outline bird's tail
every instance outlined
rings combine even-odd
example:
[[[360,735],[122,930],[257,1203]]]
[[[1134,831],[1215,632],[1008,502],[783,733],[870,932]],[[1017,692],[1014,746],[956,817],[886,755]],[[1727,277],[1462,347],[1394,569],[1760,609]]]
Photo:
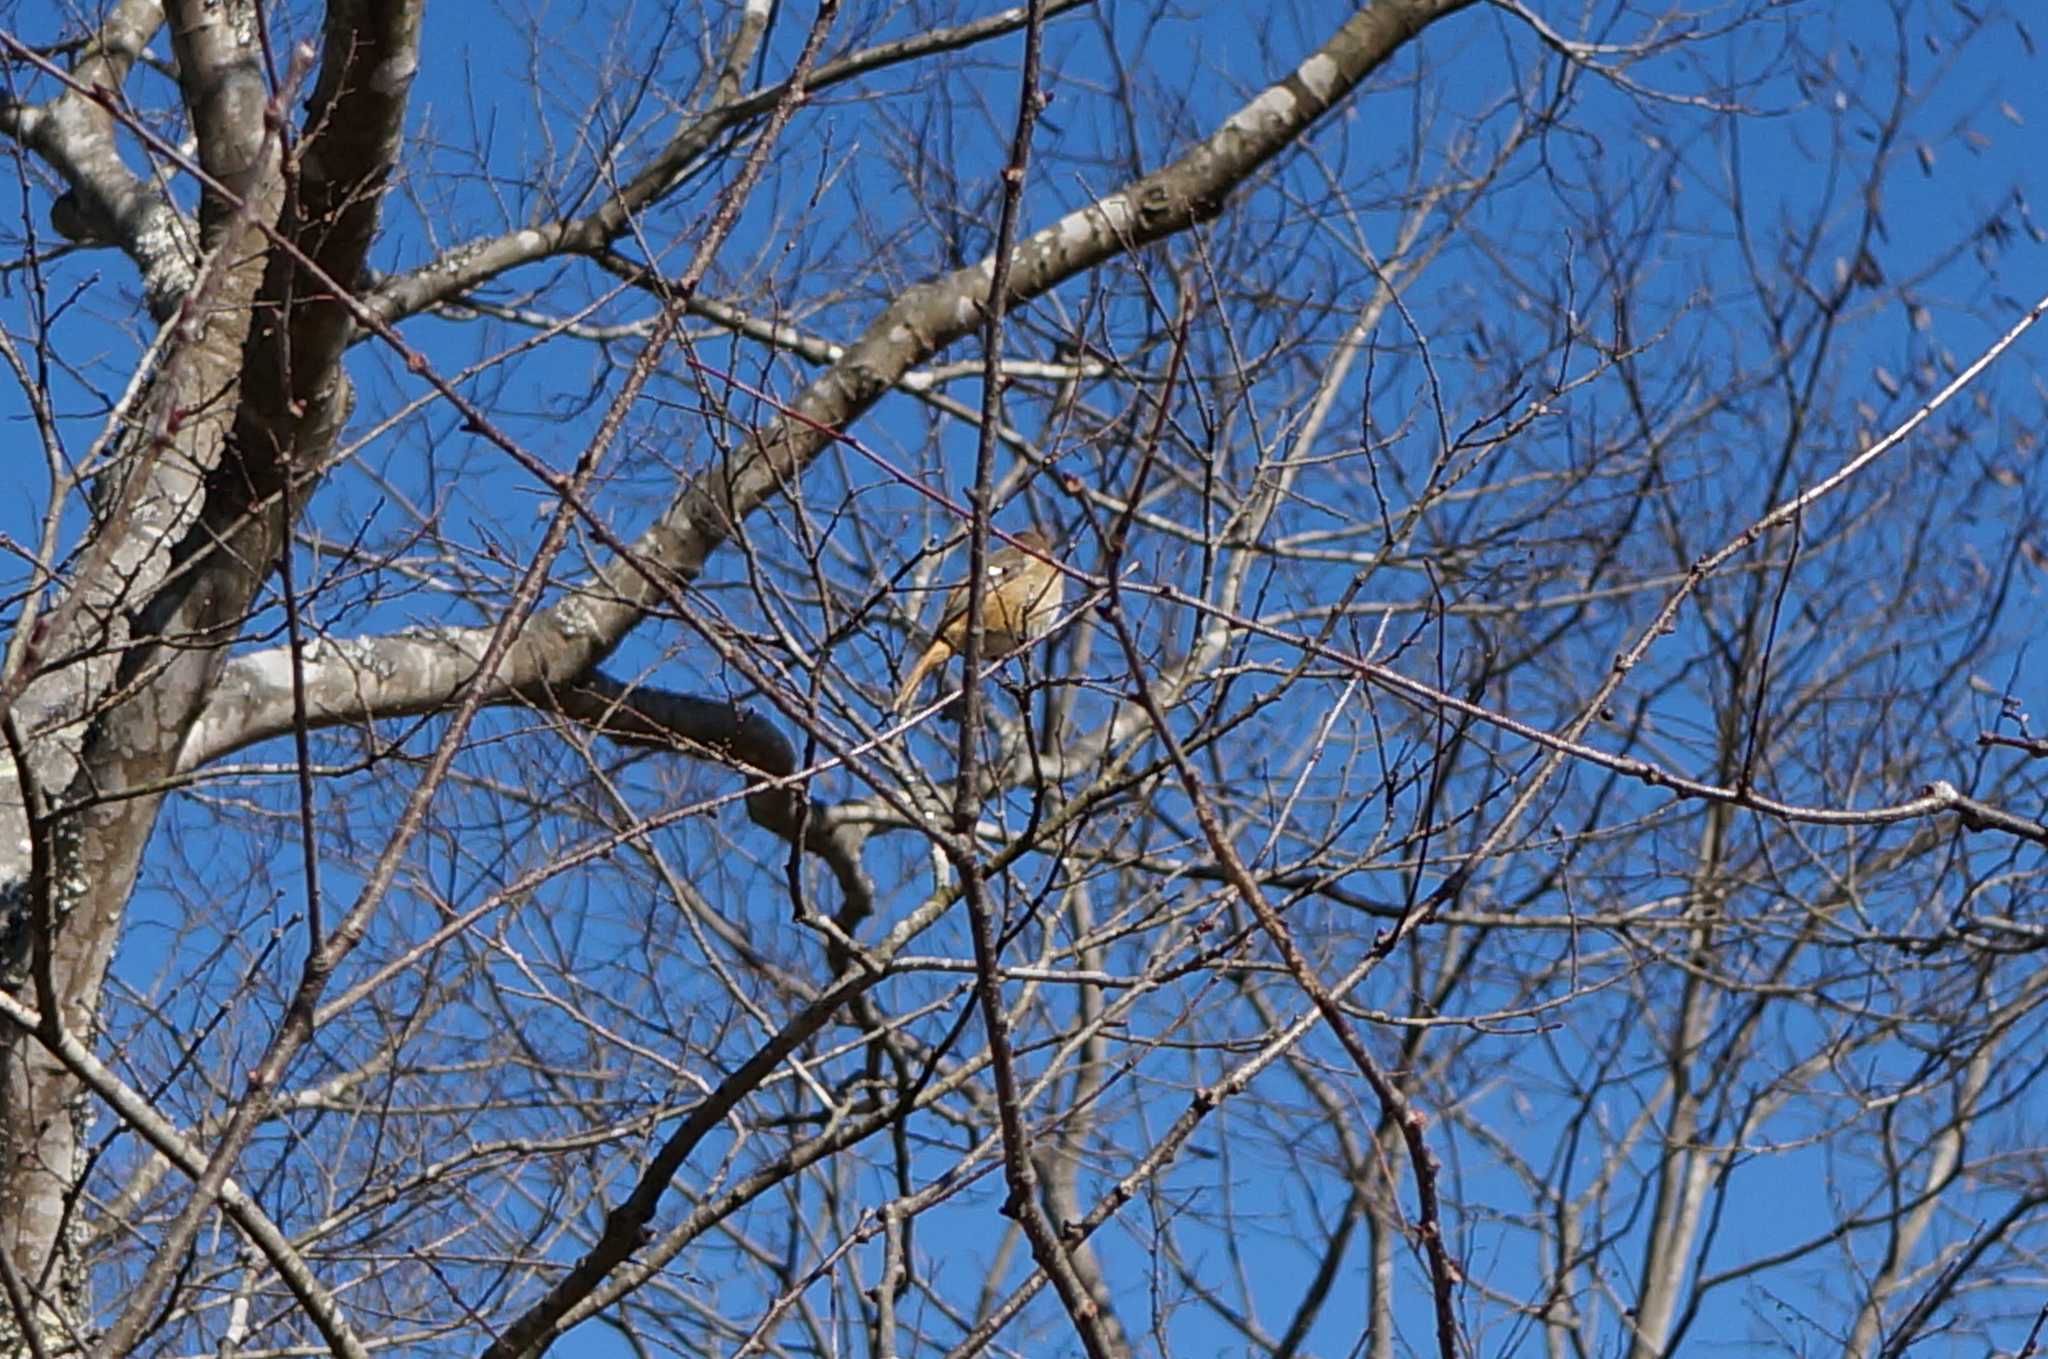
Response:
[[[934,641],[918,658],[909,671],[898,690],[892,704],[892,711],[900,713],[911,706],[924,682],[934,668],[942,664],[947,655],[947,649],[942,641]]]

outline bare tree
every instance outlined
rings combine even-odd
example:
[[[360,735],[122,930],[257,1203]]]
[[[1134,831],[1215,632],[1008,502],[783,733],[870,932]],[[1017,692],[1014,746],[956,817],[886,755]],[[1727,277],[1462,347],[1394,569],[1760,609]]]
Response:
[[[6,517],[0,1270],[8,1353],[542,1352],[574,1327],[638,1354],[1675,1354],[1689,1342],[1851,1356],[2021,1351],[2048,1314],[2033,1262],[2047,1232],[2040,1046],[2041,689],[2027,663],[2043,569],[2038,246],[2014,151],[2027,16],[1905,0],[1877,9],[1374,0],[1348,13],[1232,6],[736,4],[483,15],[398,1],[109,0],[94,11],[8,13],[0,122],[24,183],[4,246],[17,465],[43,471]],[[975,582],[939,695],[890,704],[946,593],[1034,529],[1066,577],[1057,631],[1018,649]]]

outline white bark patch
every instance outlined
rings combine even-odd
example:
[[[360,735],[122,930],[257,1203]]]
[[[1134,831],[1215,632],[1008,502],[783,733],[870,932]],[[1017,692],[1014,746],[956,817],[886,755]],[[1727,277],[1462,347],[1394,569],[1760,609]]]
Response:
[[[350,671],[366,673],[381,681],[389,682],[399,669],[395,659],[388,655],[376,638],[354,638],[343,642],[339,649],[338,662],[349,667]]]
[[[569,640],[600,636],[601,632],[590,612],[586,600],[580,597],[572,597],[563,601],[556,611],[555,620],[560,635]]]
[[[410,84],[416,74],[418,65],[416,53],[409,51],[401,56],[395,56],[379,64],[370,77],[370,88],[381,95],[390,95],[403,92]]]
[[[260,691],[264,690],[288,692],[291,685],[291,660],[288,648],[276,648],[271,650],[243,657],[241,663],[252,687]]]
[[[1297,70],[1297,76],[1301,83],[1319,99],[1327,103],[1332,97],[1336,86],[1339,70],[1336,62],[1326,55],[1318,53],[1305,60]]]
[[[1133,215],[1128,198],[1123,193],[1113,193],[1086,208],[1069,213],[1041,235],[1057,242],[1062,251],[1075,251],[1090,245],[1100,233],[1118,235],[1129,229],[1133,222]]]
[[[1258,135],[1288,127],[1293,120],[1296,101],[1292,93],[1282,85],[1269,88],[1244,109],[1233,115],[1225,125],[1229,129],[1248,135]]]

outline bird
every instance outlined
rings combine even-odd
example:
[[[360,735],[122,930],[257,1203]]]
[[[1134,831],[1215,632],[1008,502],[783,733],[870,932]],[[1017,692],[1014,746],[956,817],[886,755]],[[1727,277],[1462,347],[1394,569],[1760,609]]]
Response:
[[[1052,560],[1056,548],[1045,535],[1033,529],[1016,533],[1012,544],[988,555],[982,601],[982,658],[989,661],[1007,656],[1048,635],[1065,600],[1065,577]],[[910,706],[929,674],[967,646],[969,586],[963,582],[948,593],[931,641],[911,667],[897,693],[892,708],[899,713]]]

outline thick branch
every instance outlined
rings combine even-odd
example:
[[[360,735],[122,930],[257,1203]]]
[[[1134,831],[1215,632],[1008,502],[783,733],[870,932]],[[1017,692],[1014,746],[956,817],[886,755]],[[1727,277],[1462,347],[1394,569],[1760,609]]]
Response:
[[[80,53],[60,94],[42,106],[0,104],[0,132],[18,139],[64,180],[68,188],[51,209],[52,225],[68,239],[85,244],[112,244],[122,249],[141,271],[151,314],[163,320],[193,284],[198,258],[198,230],[158,186],[129,168],[120,158],[115,137],[115,104],[132,66],[165,18],[159,0],[120,0]],[[0,46],[13,61],[50,67],[11,36],[0,32]]]

